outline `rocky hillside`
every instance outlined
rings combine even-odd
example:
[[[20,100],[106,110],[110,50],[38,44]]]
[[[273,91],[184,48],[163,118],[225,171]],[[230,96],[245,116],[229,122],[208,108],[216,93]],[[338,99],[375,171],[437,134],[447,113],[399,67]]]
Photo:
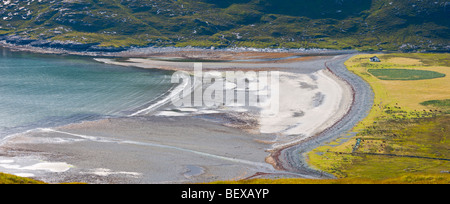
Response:
[[[75,50],[117,51],[133,46],[170,46],[229,47],[318,48],[372,50],[433,51],[450,51],[450,3],[446,0],[283,0],[58,0],[0,0],[0,39],[9,43],[42,47],[61,48]]]

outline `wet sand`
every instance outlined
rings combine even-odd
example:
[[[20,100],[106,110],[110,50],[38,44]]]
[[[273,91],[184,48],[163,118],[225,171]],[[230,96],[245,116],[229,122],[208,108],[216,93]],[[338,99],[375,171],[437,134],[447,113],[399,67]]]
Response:
[[[59,128],[38,130],[12,138],[2,145],[1,151],[8,153],[4,156],[15,155],[9,159],[14,160],[21,155],[32,155],[45,161],[63,161],[72,167],[65,172],[31,171],[26,168],[9,168],[13,173],[28,174],[34,174],[35,178],[48,182],[76,182],[99,183],[165,183],[208,182],[218,180],[229,180],[246,178],[260,171],[267,172],[273,172],[273,167],[265,162],[269,145],[255,141],[258,140],[271,140],[274,136],[247,134],[235,128],[229,128],[201,117],[150,117],[120,118],[75,124]],[[189,166],[203,170],[200,174],[190,176]]]
[[[103,63],[123,66],[127,66],[148,69],[159,69],[177,71],[185,71],[190,72],[194,70],[194,63],[201,62],[204,71],[255,71],[271,71],[275,70],[294,71],[304,73],[310,73],[319,70],[318,67],[323,67],[323,65],[330,56],[303,56],[291,54],[286,57],[279,58],[279,56],[272,53],[261,54],[256,58],[238,57],[239,56],[245,56],[249,53],[233,53],[237,57],[231,58],[227,57],[222,59],[222,54],[208,57],[211,60],[216,60],[216,62],[206,61],[201,61],[204,59],[192,58],[188,58],[188,62],[182,60],[186,58],[174,57],[167,57],[164,55],[158,56],[158,58],[153,57],[147,58],[128,58],[124,59],[104,58],[95,58],[95,60]],[[183,53],[178,56],[185,56]]]

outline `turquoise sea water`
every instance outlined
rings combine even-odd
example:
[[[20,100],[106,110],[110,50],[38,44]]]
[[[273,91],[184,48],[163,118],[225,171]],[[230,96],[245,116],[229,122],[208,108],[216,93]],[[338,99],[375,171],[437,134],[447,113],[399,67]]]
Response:
[[[148,106],[170,90],[175,85],[170,83],[171,73],[166,71],[152,70],[146,70],[103,64],[95,61],[91,58],[85,57],[46,55],[18,52],[11,52],[6,49],[0,48],[0,139],[7,135],[42,127],[53,127],[88,120],[93,120],[108,117],[120,117],[129,115]]]

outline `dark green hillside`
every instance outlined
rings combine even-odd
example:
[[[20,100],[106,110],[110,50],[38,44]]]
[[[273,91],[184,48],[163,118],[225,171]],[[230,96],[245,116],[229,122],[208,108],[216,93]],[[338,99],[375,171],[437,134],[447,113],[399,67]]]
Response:
[[[302,16],[315,19],[322,18],[333,18],[342,19],[351,16],[358,16],[362,11],[369,10],[371,6],[371,0],[348,0],[344,1],[328,0],[300,1],[290,0],[263,0],[264,12],[284,15],[297,16]]]
[[[62,1],[40,0],[5,0],[0,2],[0,40],[15,44],[28,44],[39,47],[49,47],[81,50],[113,48],[111,51],[121,47],[140,46],[260,47],[356,49],[360,50],[449,51],[450,39],[450,3],[443,0],[318,0],[193,0],[66,0]]]

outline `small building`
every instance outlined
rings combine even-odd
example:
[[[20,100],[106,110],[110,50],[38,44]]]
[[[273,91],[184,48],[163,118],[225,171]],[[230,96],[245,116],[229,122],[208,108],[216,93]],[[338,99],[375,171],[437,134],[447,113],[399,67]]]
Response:
[[[373,57],[369,59],[371,60],[369,61],[374,62],[381,62],[381,60],[376,56]]]

